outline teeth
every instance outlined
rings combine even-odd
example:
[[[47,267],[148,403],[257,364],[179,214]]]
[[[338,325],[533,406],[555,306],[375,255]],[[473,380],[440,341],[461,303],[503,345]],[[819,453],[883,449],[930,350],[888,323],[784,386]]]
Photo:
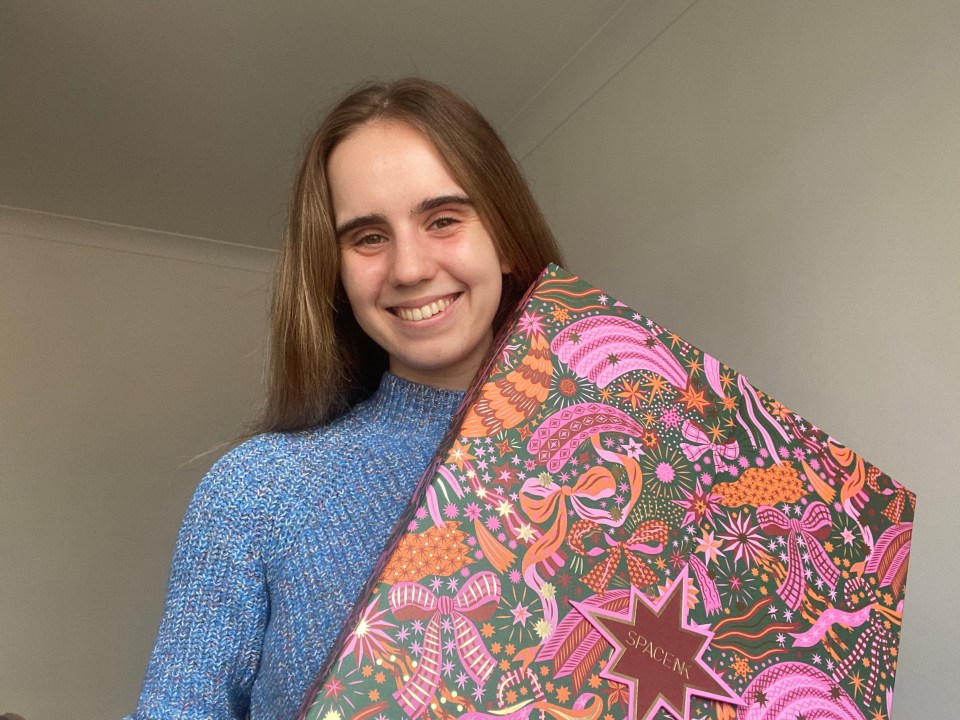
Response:
[[[418,308],[408,308],[400,307],[396,309],[398,316],[407,321],[419,321],[427,319],[443,311],[453,302],[449,297],[433,302]]]

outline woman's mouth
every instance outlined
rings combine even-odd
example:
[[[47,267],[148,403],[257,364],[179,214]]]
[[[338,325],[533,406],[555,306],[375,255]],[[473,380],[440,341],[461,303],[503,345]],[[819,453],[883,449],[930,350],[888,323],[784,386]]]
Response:
[[[428,319],[442,312],[455,301],[458,295],[451,295],[431,302],[419,307],[397,307],[393,308],[393,312],[403,320],[416,322]]]

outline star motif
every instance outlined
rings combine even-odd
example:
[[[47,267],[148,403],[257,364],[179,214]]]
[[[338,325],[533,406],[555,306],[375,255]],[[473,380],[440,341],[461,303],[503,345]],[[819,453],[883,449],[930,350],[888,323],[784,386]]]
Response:
[[[525,627],[525,623],[532,615],[527,608],[519,602],[515,608],[511,608],[510,611],[514,619],[513,624],[520,624]]]
[[[703,367],[698,359],[694,358],[686,361],[687,366],[692,374],[702,371]]]
[[[705,416],[705,411],[711,404],[707,398],[705,389],[697,386],[696,384],[691,382],[686,389],[679,394],[679,399],[683,404],[686,411],[696,410],[701,416]]]
[[[719,551],[722,544],[720,539],[714,537],[713,531],[708,532],[704,529],[695,552],[704,552],[705,564],[709,565],[710,561],[716,561],[719,555]]]
[[[537,335],[542,335],[544,332],[544,317],[534,312],[525,311],[518,322],[519,329],[526,334],[528,338]]]
[[[864,688],[865,682],[863,677],[858,674],[851,674],[849,678],[854,692],[854,697],[864,692]]]
[[[655,601],[631,586],[628,607],[619,614],[582,603],[571,603],[614,649],[613,654],[600,674],[600,678],[624,684],[629,689],[626,717],[650,720],[662,709],[677,718],[689,717],[693,696],[737,704],[740,699],[719,675],[704,662],[703,655],[714,636],[711,630],[690,624],[687,617],[686,597],[690,582],[686,570],[668,585],[664,593]]]
[[[736,677],[746,678],[750,672],[750,666],[745,657],[741,656],[737,656],[730,668],[734,671]],[[757,701],[762,705],[766,703],[766,696],[759,692]]]
[[[459,439],[456,439],[447,455],[446,464],[455,463],[459,469],[463,470],[466,463],[477,458],[470,453],[471,443],[465,443],[461,444]]]
[[[639,456],[645,454],[642,447],[633,437],[629,437],[626,443],[621,445],[621,450],[627,454],[631,459],[639,459]]]
[[[331,676],[329,680],[324,685],[324,697],[328,698],[332,697],[334,700],[338,700],[339,694],[343,692],[345,688],[341,681],[334,676]]]
[[[532,526],[525,522],[521,522],[519,531],[517,537],[521,540],[528,542],[533,539],[534,535],[534,531]]]
[[[534,626],[534,630],[535,632],[541,640],[545,640],[551,634],[552,630],[550,623],[541,618]]]
[[[719,443],[723,433],[719,423],[709,427],[708,426],[707,431],[710,436],[712,443],[717,444]]]
[[[640,379],[631,384],[628,380],[624,380],[622,384],[623,391],[616,394],[619,397],[629,401],[632,409],[636,411],[637,405],[645,401],[640,389]]]
[[[720,376],[720,380],[723,388],[725,392],[735,385],[736,383],[735,379],[732,373],[722,373]]]
[[[651,401],[663,393],[666,387],[666,379],[659,375],[652,375],[645,379],[644,387],[650,387],[649,398]]]

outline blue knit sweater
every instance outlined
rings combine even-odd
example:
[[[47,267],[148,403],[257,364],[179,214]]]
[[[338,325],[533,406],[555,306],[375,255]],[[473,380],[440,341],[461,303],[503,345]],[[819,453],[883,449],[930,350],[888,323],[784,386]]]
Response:
[[[135,718],[187,720],[241,718],[249,711],[252,720],[292,719],[329,650],[464,394],[417,385],[387,374],[374,396],[331,424],[307,431],[261,435],[242,444],[222,458],[201,482],[185,516],[174,555],[165,607]]]

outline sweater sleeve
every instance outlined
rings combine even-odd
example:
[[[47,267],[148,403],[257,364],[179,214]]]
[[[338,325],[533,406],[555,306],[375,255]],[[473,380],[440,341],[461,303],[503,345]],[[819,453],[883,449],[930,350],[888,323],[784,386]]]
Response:
[[[218,462],[200,484],[183,520],[174,554],[165,605],[155,646],[150,657],[135,720],[229,720],[246,717],[270,609],[260,548],[267,528],[256,462],[251,462],[242,445]]]

